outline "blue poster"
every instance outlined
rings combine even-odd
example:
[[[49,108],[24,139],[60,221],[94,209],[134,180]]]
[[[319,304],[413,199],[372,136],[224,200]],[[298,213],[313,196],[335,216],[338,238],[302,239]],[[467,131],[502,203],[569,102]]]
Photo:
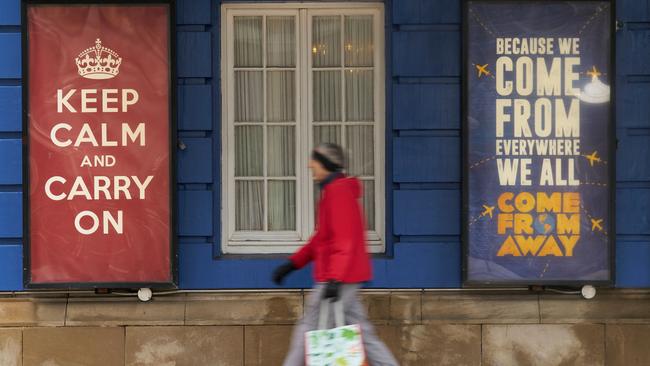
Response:
[[[468,1],[466,9],[465,79],[466,115],[464,136],[466,153],[465,230],[466,259],[465,278],[467,284],[509,284],[608,283],[611,279],[610,248],[614,234],[611,197],[613,164],[612,154],[611,85],[614,78],[611,72],[611,2],[605,1]]]

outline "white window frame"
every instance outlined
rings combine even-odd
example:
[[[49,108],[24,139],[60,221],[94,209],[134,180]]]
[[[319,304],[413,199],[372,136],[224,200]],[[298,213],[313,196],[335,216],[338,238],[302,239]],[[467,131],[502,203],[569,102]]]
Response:
[[[307,166],[310,151],[313,147],[312,75],[311,49],[312,17],[324,15],[373,15],[374,39],[374,106],[375,210],[375,229],[367,232],[369,252],[382,254],[385,250],[385,102],[384,7],[382,3],[345,3],[267,3],[225,4],[221,6],[221,49],[222,125],[221,134],[222,190],[221,211],[222,225],[221,240],[222,252],[226,254],[256,254],[291,253],[304,244],[314,231],[314,184]],[[257,231],[235,231],[234,153],[234,85],[234,57],[233,16],[271,16],[291,15],[296,16],[296,42],[297,52],[295,72],[296,78],[296,163],[296,231],[261,232]],[[266,44],[265,29],[263,25],[263,44]],[[263,45],[263,57],[266,58],[266,47]],[[264,103],[266,103],[266,85],[264,87]],[[345,83],[341,87],[345,93]]]

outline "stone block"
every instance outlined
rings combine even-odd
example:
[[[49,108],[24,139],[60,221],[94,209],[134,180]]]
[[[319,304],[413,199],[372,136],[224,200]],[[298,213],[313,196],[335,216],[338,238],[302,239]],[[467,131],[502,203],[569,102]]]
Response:
[[[183,325],[184,321],[185,301],[185,295],[173,296],[155,296],[148,302],[142,302],[136,297],[107,297],[69,298],[68,307],[66,317],[66,325],[81,326],[87,326],[91,325],[98,326],[141,325]]]
[[[161,327],[126,327],[126,352],[124,357],[126,366],[162,366],[229,365],[242,365],[244,355],[243,351],[244,335],[242,326],[165,326]]]
[[[573,325],[539,325],[526,324],[522,325],[483,325],[482,348],[482,366],[545,366],[552,365],[593,366],[604,365],[605,352],[604,331],[604,325],[587,324]]]
[[[402,359],[401,354],[402,350],[401,345],[400,338],[402,331],[402,325],[379,325],[375,327],[375,329],[377,335],[384,343],[394,355],[399,362]]]
[[[5,366],[22,366],[22,331],[19,329],[0,329],[0,365]]]
[[[408,291],[403,293],[392,293],[390,301],[390,315],[391,323],[400,324],[419,324],[422,320],[422,307],[421,309],[422,301],[421,303],[422,297],[420,292],[409,293]]]
[[[382,292],[366,291],[361,291],[361,302],[364,306],[369,320],[376,324],[388,324],[390,317],[390,293],[386,291]]]
[[[539,316],[538,297],[532,294],[510,293],[446,293],[424,292],[422,296],[422,323],[472,323],[476,324],[491,323],[539,323]]]
[[[606,365],[611,366],[638,366],[647,365],[650,359],[650,325],[632,324],[608,324],[606,327]]]
[[[465,324],[454,325],[444,324],[430,324],[426,325],[382,326],[377,328],[377,332],[380,337],[394,354],[401,366],[421,366],[425,365],[448,366],[472,366],[480,364],[481,354],[481,326]]]
[[[246,326],[244,330],[244,356],[244,366],[250,366],[281,365],[288,351],[292,333],[292,326],[288,325],[270,325],[268,326]]]
[[[303,314],[303,299],[301,293],[272,292],[274,293],[208,294],[191,294],[187,296],[186,315],[186,325],[231,325],[294,324]]]
[[[66,307],[66,299],[62,297],[53,298],[31,297],[29,298],[21,297],[15,298],[0,298],[1,305],[0,308],[0,326],[64,326]]]
[[[572,296],[560,295],[541,295],[540,300],[541,323],[650,323],[650,290],[618,290],[614,289],[606,290],[599,290],[595,298],[588,300],[584,299],[579,295]]]
[[[74,365],[93,366],[124,366],[124,328],[114,327],[58,327],[56,328],[28,328],[23,331],[23,366],[70,366]]]

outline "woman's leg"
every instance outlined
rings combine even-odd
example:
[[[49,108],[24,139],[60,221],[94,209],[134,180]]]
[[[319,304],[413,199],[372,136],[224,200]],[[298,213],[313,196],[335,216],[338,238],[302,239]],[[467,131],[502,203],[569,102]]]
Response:
[[[322,284],[316,284],[313,291],[308,298],[303,318],[295,325],[293,332],[289,351],[282,366],[305,366],[305,332],[317,329],[320,306],[320,301],[324,287]]]
[[[341,293],[345,315],[345,320],[347,324],[359,324],[361,328],[364,347],[370,366],[398,366],[398,363],[390,351],[378,337],[375,332],[374,326],[368,321],[365,310],[358,297],[358,290],[361,286],[357,284],[346,284],[342,286]]]

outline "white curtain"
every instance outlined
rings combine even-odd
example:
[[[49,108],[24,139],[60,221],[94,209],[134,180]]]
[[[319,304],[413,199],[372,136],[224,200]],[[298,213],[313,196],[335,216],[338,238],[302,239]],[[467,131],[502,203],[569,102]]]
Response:
[[[360,67],[373,67],[373,56],[374,52],[373,45],[373,20],[371,15],[363,15],[361,16],[345,16],[345,32],[344,30],[345,39],[344,53],[345,57],[345,66]]]
[[[374,117],[374,93],[373,70],[356,70],[352,69],[345,72],[345,77],[346,113],[347,121],[373,121]]]
[[[313,16],[312,43],[312,51],[313,67],[317,68],[322,67],[341,67],[341,22],[339,16]]]
[[[291,67],[295,66],[296,53],[295,36],[295,19],[291,16],[271,16],[266,18],[267,32],[267,66],[272,67]]]
[[[296,230],[297,182],[296,159],[298,154],[296,141],[297,115],[296,66],[297,62],[296,21],[295,16],[236,16],[234,20],[234,75],[235,169],[236,230],[273,231]],[[362,203],[370,229],[374,228],[375,197],[374,124],[374,45],[372,16],[358,16],[316,16],[312,18],[312,67],[313,122],[335,122],[335,124],[313,126],[313,143],[331,142],[343,145],[349,153],[349,174],[361,177],[364,188]],[[262,30],[266,25],[266,37]]]
[[[262,16],[238,16],[234,18],[234,55],[235,67],[262,67]]]
[[[295,82],[296,50],[295,18],[291,16],[266,17],[266,65],[263,64],[262,49],[262,28],[264,21],[262,17],[234,17],[235,68],[275,68],[272,70],[236,70],[234,87],[235,111],[235,142],[236,230],[275,231],[296,229],[296,102]],[[266,112],[264,108],[264,94],[266,94]]]
[[[348,126],[346,132],[346,144],[349,155],[348,160],[348,170],[350,174],[357,176],[374,176],[374,126]]]
[[[315,71],[313,74],[313,113],[314,121],[341,121],[342,114],[341,105],[341,71]]]
[[[348,152],[348,173],[362,178],[364,192],[361,203],[365,212],[369,229],[375,229],[375,180],[374,111],[374,56],[373,19],[371,15],[343,16],[343,25],[339,16],[316,16],[312,18],[313,100],[313,121],[317,123],[313,128],[314,143],[331,142],[343,145]],[[318,122],[339,122],[335,124],[319,125]],[[319,192],[316,188],[314,200],[318,199]],[[341,28],[343,32],[343,44],[341,44]],[[341,54],[345,63],[341,65]],[[339,70],[323,69],[327,67]],[[346,122],[357,122],[352,125]]]
[[[264,175],[263,170],[263,126],[235,126],[235,177],[261,177]]]
[[[341,18],[338,16],[316,16],[312,18],[312,64],[315,69],[326,67],[341,67]],[[313,109],[314,121],[341,121],[342,115],[341,100],[342,96],[341,92],[341,72],[337,70],[331,70],[327,71],[314,71],[313,76]]]
[[[374,67],[373,20],[371,15],[362,15],[360,16],[344,16],[344,54],[346,71],[345,72],[345,99],[346,121],[359,121],[374,122],[374,69],[367,69]],[[374,177],[375,171],[374,162],[374,127],[370,124],[364,125],[346,126],[345,142],[349,155],[349,171],[352,175],[364,177]],[[361,203],[364,210],[369,231],[375,229],[375,184],[373,178],[362,178],[364,192]]]
[[[268,170],[267,175],[271,177],[295,177],[295,171],[296,152],[295,145],[295,126],[269,126],[267,131],[268,147],[267,158]]]
[[[268,185],[268,196],[269,218],[268,231],[287,230],[296,230],[296,184],[295,180],[269,180]],[[295,177],[296,154],[295,143],[295,126],[273,126],[268,128],[268,176],[275,177]]]
[[[270,180],[268,183],[268,190],[269,223],[268,227],[269,231],[296,230],[296,215],[296,181],[276,181]]]
[[[263,71],[235,71],[235,92],[234,96],[235,100],[235,122],[263,122]]]
[[[317,146],[321,143],[334,143],[341,146],[341,126],[331,125],[327,125],[325,126],[314,126],[314,146]]]
[[[375,188],[374,181],[368,180],[363,181],[363,191],[362,206],[365,214],[367,225],[368,230],[375,230]]]
[[[237,181],[236,184],[236,230],[263,230],[264,216],[264,210],[263,206],[264,198],[263,192],[264,188],[264,181]]]
[[[267,71],[267,120],[270,122],[295,122],[295,73],[292,69],[291,71]]]

